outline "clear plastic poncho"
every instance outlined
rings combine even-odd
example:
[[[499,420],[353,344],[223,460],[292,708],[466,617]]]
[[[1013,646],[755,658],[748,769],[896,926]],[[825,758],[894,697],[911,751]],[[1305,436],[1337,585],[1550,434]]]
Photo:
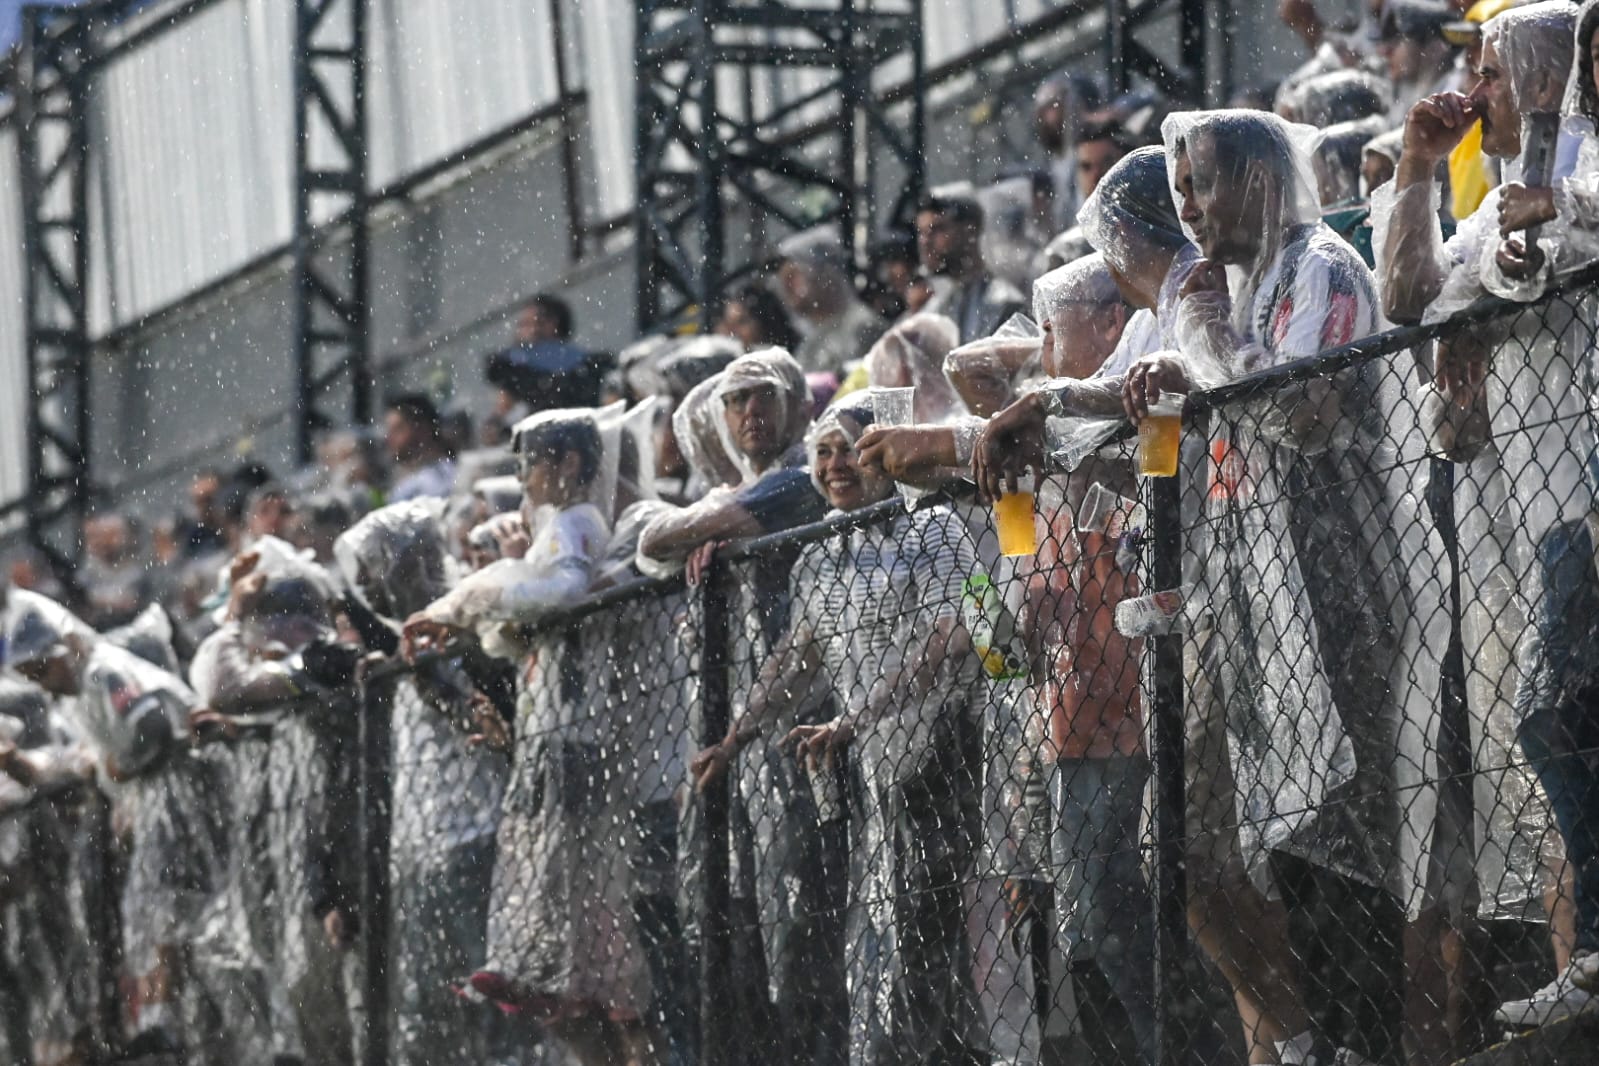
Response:
[[[1387,120],[1380,115],[1338,124],[1326,128],[1314,155],[1314,165],[1321,202],[1327,210],[1362,199],[1362,163],[1367,146],[1389,131]]]
[[[787,351],[774,347],[747,354],[734,360],[715,378],[712,393],[720,408],[728,395],[745,390],[767,388],[774,390],[779,402],[778,425],[775,432],[785,452],[802,441],[810,420],[811,394],[801,366]],[[748,484],[757,479],[761,473],[733,439],[733,433],[719,409],[715,423],[724,450],[741,472],[743,483]]]
[[[135,975],[155,969],[158,948],[190,944],[200,932],[199,918],[222,874],[224,841],[210,771],[191,756],[186,742],[189,713],[200,705],[196,696],[180,679],[100,637],[58,602],[26,590],[10,589],[5,603],[6,664],[13,667],[65,655],[73,664],[80,692],[70,706],[73,723],[98,757],[104,786],[132,825],[132,843],[121,899],[124,952]]]
[[[1326,128],[1368,117],[1385,117],[1392,106],[1392,90],[1386,80],[1374,74],[1359,70],[1345,69],[1320,74],[1285,88],[1277,97],[1277,113],[1288,120],[1321,128]]]
[[[1023,385],[1041,375],[1042,332],[1033,320],[1022,314],[1015,314],[991,335],[951,350],[944,363],[944,372],[973,414],[987,418],[1001,410],[1023,391]]]
[[[480,1039],[469,1013],[463,1012],[451,986],[481,964],[493,845],[508,768],[506,756],[471,742],[473,684],[456,663],[431,662],[395,682],[390,696],[393,791],[390,844],[391,879],[396,893],[394,983],[399,1004],[395,1036],[399,1062],[449,1061]],[[404,502],[370,513],[337,540],[334,553],[345,581],[369,607],[396,624],[448,591],[452,568],[435,508],[420,502]]]
[[[1435,824],[1437,682],[1448,637],[1443,555],[1418,491],[1428,470],[1415,454],[1397,454],[1395,442],[1414,446],[1414,408],[1404,396],[1413,369],[1406,356],[1391,364],[1381,360],[1211,413],[1206,536],[1199,542],[1204,585],[1193,601],[1212,612],[1200,659],[1217,702],[1203,712],[1225,715],[1244,856],[1257,869],[1266,849],[1283,849],[1387,888],[1414,912],[1422,905]],[[1379,324],[1373,279],[1354,251],[1317,220],[1308,156],[1316,134],[1269,116],[1222,112],[1174,116],[1166,124],[1168,147],[1189,150],[1196,191],[1238,189],[1247,197],[1232,224],[1264,234],[1250,262],[1228,266],[1229,295],[1198,293],[1182,299],[1175,314],[1179,346],[1193,378],[1205,385],[1322,351],[1375,332]]]
[[[617,493],[622,425],[620,403],[609,409],[566,409],[538,412],[513,428],[513,447],[526,471],[542,466],[545,490],[562,498],[524,499],[523,514],[532,543],[523,558],[499,560],[463,578],[452,590],[426,608],[428,619],[457,627],[476,628],[485,639],[505,626],[530,624],[546,611],[574,602],[588,590],[596,563],[610,537],[610,519]],[[501,656],[515,653],[494,639],[485,645]]]
[[[1035,233],[1033,223],[1033,191],[1031,178],[1017,177],[1002,181],[978,191],[975,195],[983,210],[984,224],[980,245],[985,264],[996,275],[1023,289],[1031,278],[1033,264],[1042,244]]]
[[[958,330],[953,320],[939,314],[917,313],[903,319],[891,327],[867,354],[865,362],[869,384],[873,387],[894,388],[911,387],[915,388],[913,421],[917,424],[937,424],[965,414],[965,406],[944,373],[945,358],[959,343]]]

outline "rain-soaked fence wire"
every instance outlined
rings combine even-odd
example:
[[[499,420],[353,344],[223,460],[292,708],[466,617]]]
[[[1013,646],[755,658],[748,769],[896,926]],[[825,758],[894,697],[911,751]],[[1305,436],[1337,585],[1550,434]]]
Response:
[[[1484,306],[1441,326],[1401,330],[1191,397],[1169,477],[1139,477],[1139,446],[1127,435],[1039,481],[1018,515],[956,494],[877,504],[721,551],[700,583],[635,581],[515,634],[517,655],[370,656],[343,681],[227,725],[172,757],[194,770],[214,847],[208,868],[130,879],[127,789],[37,786],[0,799],[0,1038],[11,1062],[52,1064],[175,1049],[140,1043],[152,1004],[169,1004],[191,1062],[397,1064],[974,1062],[1243,1063],[1254,1045],[1345,1048],[1373,1062],[1434,1062],[1536,1021],[1502,1007],[1545,984],[1574,949],[1566,850],[1591,849],[1599,580],[1595,573],[1593,283],[1586,279],[1533,306]],[[131,959],[126,924],[144,922],[135,882],[200,900],[154,968]],[[1438,364],[1468,369],[1439,387]]]

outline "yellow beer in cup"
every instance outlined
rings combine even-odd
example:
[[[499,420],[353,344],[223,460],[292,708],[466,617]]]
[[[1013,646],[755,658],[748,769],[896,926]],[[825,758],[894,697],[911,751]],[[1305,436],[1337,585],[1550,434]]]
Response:
[[[1000,495],[994,502],[993,509],[1001,554],[1010,557],[1035,555],[1038,548],[1035,521],[1035,499],[1033,478],[1029,475],[1019,483],[1018,492]]]
[[[1138,425],[1137,464],[1140,475],[1152,477],[1168,477],[1177,475],[1181,434],[1182,397],[1168,395],[1150,406],[1148,415]]]

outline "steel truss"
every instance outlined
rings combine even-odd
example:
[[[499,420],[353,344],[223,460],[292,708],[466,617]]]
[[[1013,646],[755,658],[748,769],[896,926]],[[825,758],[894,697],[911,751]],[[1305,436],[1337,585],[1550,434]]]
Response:
[[[881,167],[890,162],[903,175],[901,212],[923,184],[923,93],[916,93],[897,111],[876,97],[874,75],[896,59],[921,82],[921,0],[843,0],[799,6],[786,0],[638,0],[635,31],[638,318],[641,328],[693,319],[707,326],[719,293],[761,265],[770,226],[779,235],[817,225],[834,225],[847,246],[860,251],[882,220],[874,193]],[[787,100],[763,91],[779,70],[816,71],[821,83]],[[824,114],[831,137],[807,137],[803,130]]]
[[[1196,107],[1219,106],[1219,84],[1210,74],[1208,0],[1107,0],[1105,7],[1107,29],[1105,51],[1109,85],[1112,92],[1124,92],[1131,88],[1134,74],[1146,78],[1170,98]],[[1140,39],[1140,34],[1150,31],[1152,23],[1163,22],[1174,14],[1177,21],[1180,64],[1175,66],[1164,60]]]
[[[346,394],[350,422],[368,424],[373,414],[369,326],[367,136],[365,85],[367,0],[295,0],[296,18],[294,91],[296,108],[294,265],[296,358],[296,444],[300,461],[311,461],[316,432],[343,423],[326,406],[340,393]]]
[[[88,320],[88,78],[95,61],[88,10],[29,5],[23,8],[23,35],[14,72],[25,249],[25,331],[29,388],[27,537],[68,585],[82,552],[81,527],[90,507],[90,347]]]

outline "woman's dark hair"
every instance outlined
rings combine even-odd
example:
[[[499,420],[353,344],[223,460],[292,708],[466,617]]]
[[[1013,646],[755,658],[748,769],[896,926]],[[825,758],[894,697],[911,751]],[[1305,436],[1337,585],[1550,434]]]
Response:
[[[791,351],[798,347],[801,339],[780,299],[768,289],[760,285],[748,285],[736,290],[723,304],[740,303],[750,317],[759,325],[764,343]]]
[[[1599,125],[1599,91],[1596,87],[1593,74],[1593,64],[1590,58],[1593,34],[1599,29],[1599,4],[1585,9],[1576,36],[1576,54],[1574,58],[1576,69],[1578,96],[1577,104],[1583,116]]]

